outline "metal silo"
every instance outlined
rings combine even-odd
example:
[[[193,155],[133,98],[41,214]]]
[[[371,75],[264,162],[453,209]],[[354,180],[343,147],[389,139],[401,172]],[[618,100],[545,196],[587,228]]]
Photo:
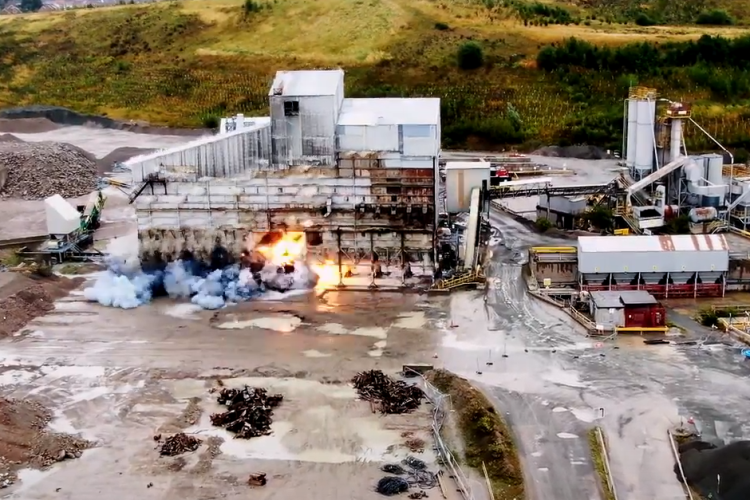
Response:
[[[626,158],[626,164],[628,168],[633,168],[636,162],[637,140],[637,105],[638,101],[634,99],[627,99],[627,135]]]
[[[719,186],[723,184],[722,170],[723,166],[723,157],[718,154],[704,154],[706,169],[706,179],[708,183],[715,186]],[[702,205],[705,207],[720,207],[723,203],[723,196],[704,196]]]
[[[653,170],[654,158],[654,136],[655,114],[656,104],[654,100],[638,100],[636,103],[637,110],[636,141],[635,167],[636,175],[640,178],[645,177]]]

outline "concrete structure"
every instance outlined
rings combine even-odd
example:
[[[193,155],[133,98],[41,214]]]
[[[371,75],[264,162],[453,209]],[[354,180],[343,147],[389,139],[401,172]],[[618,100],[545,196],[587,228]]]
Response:
[[[446,173],[446,208],[447,212],[452,214],[469,211],[472,191],[475,187],[481,189],[483,180],[489,188],[490,184],[490,162],[448,162],[445,167]]]
[[[223,247],[235,260],[271,232],[303,233],[307,254],[312,260],[358,262],[364,259],[395,263],[410,262],[432,264],[436,225],[437,164],[440,151],[440,99],[344,99],[342,70],[326,71],[278,72],[269,92],[271,118],[247,118],[243,116],[222,120],[222,134],[203,138],[183,146],[131,159],[123,164],[132,170],[142,260],[172,260],[185,251],[207,260],[216,247]]]
[[[652,295],[644,291],[596,291],[590,293],[590,313],[593,318],[598,330],[605,331],[648,329],[662,328],[665,326],[666,318],[665,310]]]

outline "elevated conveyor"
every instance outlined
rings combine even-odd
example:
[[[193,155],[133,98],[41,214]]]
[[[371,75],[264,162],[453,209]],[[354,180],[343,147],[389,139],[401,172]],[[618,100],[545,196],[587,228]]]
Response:
[[[489,198],[494,199],[537,196],[545,195],[554,196],[572,196],[598,194],[609,194],[613,195],[624,191],[616,180],[606,184],[592,184],[580,185],[582,184],[559,186],[552,186],[549,178],[542,178],[529,180],[505,182],[488,190]]]

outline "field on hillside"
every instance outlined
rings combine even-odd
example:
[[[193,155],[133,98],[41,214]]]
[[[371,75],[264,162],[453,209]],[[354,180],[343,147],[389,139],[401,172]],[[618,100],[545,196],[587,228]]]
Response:
[[[344,67],[347,71],[347,93],[351,96],[441,96],[448,145],[488,146],[519,142],[554,140],[570,124],[590,112],[570,84],[535,68],[537,54],[543,46],[574,37],[609,46],[645,41],[658,42],[693,40],[707,33],[737,38],[748,33],[744,27],[671,26],[645,26],[619,24],[606,15],[612,5],[628,6],[632,0],[579,0],[571,4],[533,4],[516,0],[450,0],[188,0],[182,1],[0,17],[0,106],[42,103],[67,106],[82,111],[175,126],[206,126],[225,113],[267,114],[267,90],[275,70],[286,69]],[[695,111],[707,129],[722,136],[742,134],[750,123],[725,104],[710,103],[711,93],[689,81],[673,93],[661,87],[673,99],[701,100]],[[604,75],[593,82],[591,90],[610,106],[620,103],[632,81]],[[458,67],[457,50],[471,40],[482,46],[483,63],[479,69],[463,70]],[[746,13],[736,7],[736,0],[726,0],[726,8],[739,22]],[[507,130],[510,115],[525,131],[517,137]],[[570,17],[569,24],[558,24],[561,7]],[[663,2],[654,0],[653,12],[666,12]]]

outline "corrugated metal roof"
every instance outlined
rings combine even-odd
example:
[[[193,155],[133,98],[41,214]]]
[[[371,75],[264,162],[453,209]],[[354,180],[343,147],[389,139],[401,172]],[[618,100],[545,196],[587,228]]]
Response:
[[[481,161],[475,162],[470,162],[446,162],[446,170],[458,170],[477,169],[481,169],[488,170],[490,167],[490,163]]]
[[[633,290],[631,291],[619,291],[621,301],[625,306],[632,305],[650,305],[659,303],[649,292],[642,290]]]
[[[590,294],[592,300],[597,308],[623,308],[624,306],[620,299],[620,292],[614,291],[595,291]]]
[[[275,76],[274,80],[269,91],[269,96],[280,95],[293,97],[326,96],[333,96],[337,94],[339,86],[343,84],[344,71],[340,69],[336,70],[314,70],[292,71],[278,71]]]
[[[401,125],[438,125],[440,120],[440,98],[346,98],[343,102],[337,125],[348,126]]]
[[[620,253],[631,252],[663,252],[667,251],[684,252],[717,251],[728,251],[728,246],[725,236],[720,234],[713,235],[696,234],[692,235],[669,235],[647,236],[604,236],[578,237],[579,252],[583,253],[594,252],[616,252]]]

